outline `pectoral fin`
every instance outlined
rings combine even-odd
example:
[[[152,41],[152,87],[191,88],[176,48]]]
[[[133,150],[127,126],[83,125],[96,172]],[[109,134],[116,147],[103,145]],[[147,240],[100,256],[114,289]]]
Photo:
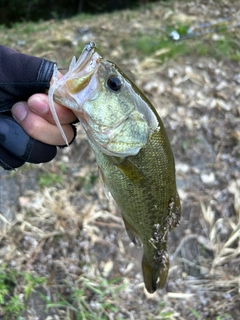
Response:
[[[106,181],[104,174],[101,169],[102,168],[98,167],[99,172],[99,176],[102,183],[105,195],[107,198],[108,200],[110,197],[110,191],[109,191],[107,186]]]
[[[142,182],[145,178],[144,174],[141,171],[130,159],[126,158],[121,162],[122,163],[116,165],[119,170],[130,180],[134,183],[138,183]]]

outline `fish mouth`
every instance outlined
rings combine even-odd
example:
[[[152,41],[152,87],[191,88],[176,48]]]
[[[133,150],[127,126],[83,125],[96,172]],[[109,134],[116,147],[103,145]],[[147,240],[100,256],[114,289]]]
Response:
[[[92,77],[98,68],[100,62],[102,58],[96,51],[96,46],[95,42],[91,42],[86,45],[81,54],[77,62],[73,68],[72,71],[72,76],[68,79],[66,81],[66,85],[68,89],[71,94],[76,94],[80,92],[89,84]]]
[[[89,91],[88,87],[91,87],[94,92],[93,88],[96,89],[96,79],[93,81],[94,76],[100,65],[102,58],[97,52],[97,50],[95,42],[89,42],[85,47],[80,55],[78,60],[74,57],[70,65],[68,72],[59,80],[54,93],[54,101],[59,103],[67,107],[76,111],[80,111],[82,106],[85,101],[84,97],[89,97]],[[94,86],[92,82],[95,82]]]

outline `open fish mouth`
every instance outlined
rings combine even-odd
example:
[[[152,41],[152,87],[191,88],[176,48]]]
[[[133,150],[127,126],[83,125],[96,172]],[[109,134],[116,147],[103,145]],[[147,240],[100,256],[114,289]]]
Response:
[[[62,136],[68,146],[68,141],[58,118],[54,105],[54,101],[70,109],[74,112],[79,115],[83,112],[82,107],[86,101],[90,96],[94,95],[97,89],[98,85],[97,77],[96,76],[96,72],[100,65],[102,58],[96,51],[96,46],[95,42],[91,42],[86,45],[81,54],[78,60],[76,62],[76,57],[73,58],[70,64],[68,72],[60,79],[58,79],[58,73],[57,64],[54,65],[53,82],[50,88],[48,93],[50,109],[56,124],[58,127]]]
[[[81,55],[80,56],[78,60],[78,65],[82,67],[84,67],[90,60],[96,52],[96,46],[95,42],[89,42],[84,48]],[[92,66],[93,66],[93,64],[89,64]]]
[[[96,51],[96,46],[95,42],[89,42],[85,47],[82,52],[77,62],[75,56],[72,60],[67,73],[53,85],[53,97],[54,101],[63,105],[77,112],[81,111],[81,108],[87,99],[94,93],[97,88],[97,83],[96,72],[100,65],[102,58]]]
[[[95,70],[96,70],[99,65],[99,63],[102,58],[96,51],[96,46],[95,42],[89,42],[85,47],[82,52],[77,61],[75,57],[73,58],[69,68],[69,70],[62,79],[67,80],[70,76],[71,80],[77,77],[79,78],[85,76],[89,73],[91,73]]]
[[[66,81],[66,85],[71,94],[76,94],[81,91],[89,84],[92,77],[95,72],[98,68],[100,62],[102,58],[101,57],[96,51],[96,46],[95,42],[90,42],[90,43],[86,45],[79,58],[77,62],[75,64],[73,61],[73,66],[69,65],[71,69],[68,70],[72,72],[71,78],[70,76]]]

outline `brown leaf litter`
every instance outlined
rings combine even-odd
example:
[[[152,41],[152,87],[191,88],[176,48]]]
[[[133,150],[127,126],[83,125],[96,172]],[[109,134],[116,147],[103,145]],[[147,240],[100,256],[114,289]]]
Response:
[[[205,22],[229,16],[239,22],[240,10],[238,2],[220,2],[209,1],[183,2],[179,1],[165,7],[162,3],[133,12],[125,11],[110,15],[104,14],[88,20],[71,20],[43,22],[41,31],[19,37],[10,31],[2,36],[4,40],[9,39],[13,48],[29,54],[34,54],[58,61],[61,66],[67,65],[73,55],[80,52],[83,42],[93,40],[99,43],[102,54],[129,72],[139,86],[154,104],[163,120],[168,132],[176,160],[177,181],[183,209],[183,216],[180,226],[169,236],[169,245],[171,266],[167,287],[153,295],[148,295],[144,289],[140,267],[141,253],[130,244],[123,227],[120,214],[112,199],[106,199],[97,176],[97,166],[82,129],[78,128],[78,137],[71,147],[60,152],[55,160],[48,164],[36,166],[26,165],[12,175],[1,170],[1,230],[0,261],[21,271],[25,270],[47,278],[47,284],[41,290],[54,300],[58,292],[67,297],[71,286],[86,287],[99,285],[100,276],[111,280],[118,277],[125,286],[111,302],[117,309],[116,314],[106,313],[104,319],[162,319],[164,314],[169,312],[169,319],[193,319],[193,310],[203,319],[240,319],[239,309],[240,231],[240,170],[239,97],[240,91],[239,62],[220,60],[207,56],[186,55],[163,63],[159,58],[168,52],[166,47],[143,59],[134,48],[124,47],[123,43],[133,35],[146,34],[150,37],[153,31],[163,33],[165,23],[179,21],[196,26]],[[34,302],[39,300],[39,294],[30,299],[27,319],[67,319],[66,311],[56,308],[48,312],[39,309]],[[41,173],[58,172],[63,181],[42,189],[38,185],[38,178]],[[92,290],[86,288],[86,300],[90,309],[96,311],[98,299]],[[35,40],[36,35],[44,40],[44,44]],[[20,45],[18,40],[27,41],[25,46]],[[239,47],[239,34],[236,33],[236,41]],[[118,284],[111,284],[114,289]]]

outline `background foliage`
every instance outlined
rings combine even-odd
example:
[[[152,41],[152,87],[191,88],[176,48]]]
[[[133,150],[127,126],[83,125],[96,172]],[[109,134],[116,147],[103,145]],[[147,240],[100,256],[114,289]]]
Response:
[[[53,18],[66,18],[76,14],[84,12],[87,13],[93,13],[110,12],[121,9],[127,8],[131,8],[140,4],[152,2],[157,1],[155,0],[92,0],[88,1],[84,0],[61,0],[57,1],[53,0],[2,0],[0,3],[0,24],[4,24],[10,27],[12,23],[22,21],[32,21],[45,20]]]

